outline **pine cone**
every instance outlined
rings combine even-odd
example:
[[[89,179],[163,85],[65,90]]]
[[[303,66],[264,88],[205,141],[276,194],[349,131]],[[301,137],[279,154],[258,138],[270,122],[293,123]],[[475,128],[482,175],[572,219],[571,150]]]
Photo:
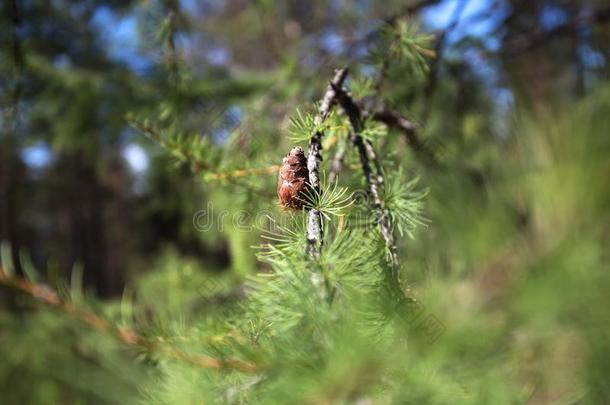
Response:
[[[305,202],[306,197],[308,172],[307,167],[307,161],[302,147],[295,147],[290,152],[283,160],[282,165],[279,171],[278,186],[277,190],[280,204],[283,208],[296,210],[302,208]]]

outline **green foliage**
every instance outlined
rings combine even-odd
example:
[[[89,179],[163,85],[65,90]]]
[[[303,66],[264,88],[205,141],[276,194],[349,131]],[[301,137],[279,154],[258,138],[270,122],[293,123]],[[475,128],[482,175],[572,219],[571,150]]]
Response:
[[[348,188],[338,186],[338,181],[336,181],[330,185],[326,184],[324,172],[323,175],[323,179],[321,187],[319,191],[308,187],[305,197],[306,208],[318,210],[327,220],[331,220],[331,216],[342,216],[347,208],[349,208],[353,203],[352,195],[348,193]]]
[[[376,142],[381,138],[387,135],[387,127],[383,124],[369,117],[367,117],[364,121],[362,130],[359,135],[363,138],[372,142]]]
[[[159,128],[148,119],[138,120],[132,114],[128,114],[127,118],[131,125],[139,130],[153,141],[164,147],[178,162],[191,164],[195,172],[207,168],[211,153],[211,149],[209,140],[196,134],[186,134],[171,126],[167,128]]]
[[[562,28],[553,48],[537,42],[534,52],[518,60],[498,56],[471,38],[445,45],[452,53],[434,56],[432,35],[420,32],[414,18],[399,18],[362,40],[358,36],[401,2],[356,2],[349,9],[320,2],[222,2],[211,7],[176,1],[87,2],[77,6],[63,2],[18,2],[21,27],[4,13],[0,63],[3,113],[0,154],[1,236],[25,244],[0,244],[0,398],[2,403],[156,403],[160,404],[227,403],[401,404],[608,403],[610,366],[608,291],[610,287],[610,191],[607,186],[610,167],[610,93],[602,68],[591,68],[572,47],[575,42],[595,55],[609,42],[582,17],[577,21],[589,34],[575,38]],[[359,155],[350,141],[350,121],[337,104],[322,125],[315,122],[319,107],[302,107],[324,93],[332,68],[351,62],[346,88],[363,109],[389,108],[420,124],[413,133],[366,117],[360,134],[381,160],[370,164],[379,187],[382,209],[373,211],[369,193]],[[321,190],[309,191],[303,210],[285,212],[276,204],[277,164],[294,143],[308,142],[315,132],[322,132]],[[101,45],[104,34],[91,27],[99,11],[138,20],[137,54],[151,67],[129,68]],[[501,53],[528,35],[531,3],[516,1],[501,30]],[[42,140],[53,146],[55,160],[48,168],[23,168],[22,149]],[[125,172],[121,156],[124,143],[142,145],[151,166],[141,173]],[[323,221],[323,243],[319,256],[307,254],[308,208],[320,211]],[[388,245],[379,228],[380,214],[390,223],[400,257],[402,286],[391,275],[396,269],[387,262]],[[92,290],[120,277],[126,286],[101,298]],[[510,89],[511,107],[500,103],[490,75]],[[469,58],[482,52],[490,61],[483,73]],[[553,64],[564,40],[571,44],[562,65]],[[343,38],[341,50],[327,44],[335,31]],[[23,67],[12,60],[19,46],[25,55]],[[172,160],[192,170],[168,170]],[[323,177],[333,169],[338,180],[328,183]],[[428,76],[427,62],[434,58],[434,77]],[[549,78],[530,78],[541,69]],[[362,56],[370,44],[374,53]]]
[[[385,186],[382,191],[385,207],[389,214],[392,225],[398,231],[401,236],[407,235],[412,238],[414,237],[413,232],[419,225],[425,225],[427,221],[423,218],[423,201],[427,194],[427,190],[417,190],[419,179],[417,178],[407,180],[403,171],[400,171],[391,178]]]
[[[319,107],[315,104],[313,112],[305,112],[298,108],[296,110],[295,114],[290,119],[290,128],[289,132],[291,141],[298,143],[308,141],[312,135],[318,132],[323,133],[328,130],[333,130],[338,128],[330,126],[335,119],[335,114],[332,110],[327,119],[320,123],[317,122],[316,116]]]
[[[434,36],[429,34],[422,34],[415,23],[403,20],[399,20],[394,26],[386,26],[381,30],[382,42],[382,46],[388,46],[387,51],[391,56],[412,69],[418,74],[422,74],[428,71],[428,67],[427,58],[435,57],[434,51],[430,49],[433,42]],[[374,59],[378,63],[382,63],[386,50],[380,50],[372,54]]]
[[[374,91],[374,79],[368,75],[363,77],[358,77],[350,81],[350,86],[352,94],[355,99],[362,99],[368,96],[373,95]]]

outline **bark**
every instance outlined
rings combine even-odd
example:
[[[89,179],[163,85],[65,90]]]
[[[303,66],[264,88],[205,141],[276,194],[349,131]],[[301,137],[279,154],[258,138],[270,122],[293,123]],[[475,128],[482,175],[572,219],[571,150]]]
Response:
[[[309,183],[310,187],[314,192],[319,193],[320,189],[320,166],[322,158],[321,155],[322,146],[321,141],[324,134],[322,131],[316,131],[311,137],[308,150],[307,164]],[[317,258],[319,256],[323,242],[323,225],[321,213],[316,208],[311,208],[308,213],[307,228],[307,254],[312,258]],[[332,107],[336,100],[336,95],[335,88],[340,88],[347,74],[347,68],[336,69],[333,79],[329,84],[321,101],[318,114],[315,118],[316,127],[322,124],[328,116]]]

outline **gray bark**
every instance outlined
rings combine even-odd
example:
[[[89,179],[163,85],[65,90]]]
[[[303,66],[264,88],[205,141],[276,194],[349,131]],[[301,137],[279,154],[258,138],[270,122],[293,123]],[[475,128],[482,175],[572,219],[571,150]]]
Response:
[[[321,140],[324,134],[322,131],[316,131],[311,137],[308,150],[307,164],[309,181],[309,185],[313,191],[319,193],[320,189],[320,166],[322,158],[321,153],[322,147]],[[321,213],[317,209],[311,208],[308,213],[307,230],[307,253],[310,257],[315,258],[319,257],[323,241],[323,222]],[[328,116],[332,107],[336,100],[336,95],[335,88],[340,88],[347,74],[347,68],[341,68],[336,70],[333,78],[329,84],[323,97],[320,103],[319,112],[315,119],[316,126],[322,124]]]

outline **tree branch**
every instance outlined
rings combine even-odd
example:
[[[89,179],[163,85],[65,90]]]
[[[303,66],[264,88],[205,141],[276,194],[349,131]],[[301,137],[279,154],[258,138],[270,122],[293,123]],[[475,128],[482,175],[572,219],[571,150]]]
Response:
[[[236,370],[246,372],[253,372],[261,370],[258,365],[234,358],[219,359],[205,356],[192,355],[172,346],[160,345],[141,335],[136,331],[128,327],[120,327],[114,324],[107,319],[93,312],[77,308],[74,303],[63,298],[55,291],[45,285],[35,283],[20,277],[16,277],[6,273],[0,266],[0,284],[26,294],[50,307],[54,308],[102,332],[109,334],[120,342],[129,346],[136,347],[151,352],[161,353],[169,357],[200,367],[222,371],[227,370]]]
[[[316,131],[311,137],[308,150],[307,164],[309,181],[309,186],[313,189],[314,193],[319,193],[320,189],[320,165],[322,158],[320,152],[322,148],[321,140],[324,134],[322,131]],[[311,208],[308,213],[307,230],[307,253],[310,257],[315,258],[319,256],[323,242],[322,237],[323,227],[321,214],[316,208]],[[347,68],[336,69],[333,79],[329,84],[321,101],[318,114],[315,118],[316,127],[319,127],[325,120],[329,114],[332,107],[335,102],[336,94],[334,89],[341,86],[347,74]]]
[[[361,110],[348,93],[338,86],[336,86],[335,91],[337,95],[337,100],[342,107],[349,119],[353,129],[352,141],[358,150],[363,172],[368,188],[368,192],[372,200],[373,212],[386,246],[388,253],[388,261],[392,268],[392,278],[399,283],[399,259],[395,240],[389,216],[384,206],[384,203],[381,197],[381,188],[385,182],[379,159],[371,142],[362,138],[360,134],[363,128],[363,115]],[[371,165],[371,161],[375,166],[375,170]]]
[[[371,113],[371,117],[377,121],[383,123],[389,127],[400,130],[404,135],[408,143],[412,148],[418,157],[430,165],[436,167],[440,165],[433,152],[419,137],[417,133],[419,129],[419,126],[406,118],[396,111],[392,110],[387,107],[383,107]]]

